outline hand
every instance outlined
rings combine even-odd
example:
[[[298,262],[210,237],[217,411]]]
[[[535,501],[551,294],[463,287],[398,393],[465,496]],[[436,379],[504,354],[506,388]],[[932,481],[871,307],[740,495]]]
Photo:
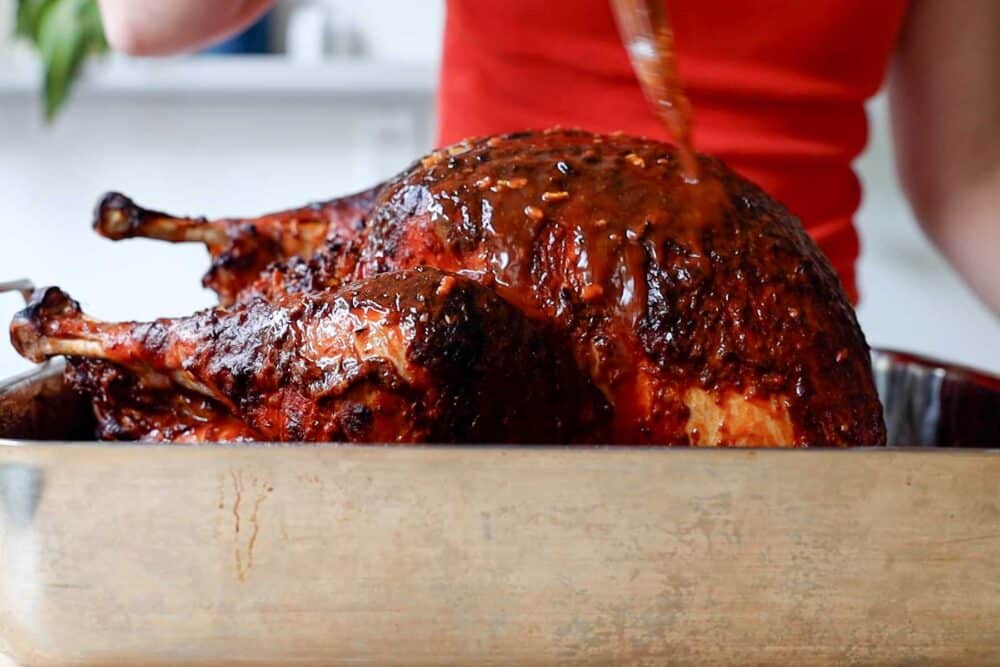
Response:
[[[938,0],[914,0],[902,31],[890,79],[890,99],[898,167],[902,183],[922,228],[978,295],[996,313],[1000,314],[1000,121],[1000,3],[995,0],[963,0],[957,3]]]
[[[196,50],[235,34],[255,21],[268,9],[274,0],[158,0],[152,3],[135,0],[99,0],[106,36],[112,48],[129,54],[146,56],[165,55]]]

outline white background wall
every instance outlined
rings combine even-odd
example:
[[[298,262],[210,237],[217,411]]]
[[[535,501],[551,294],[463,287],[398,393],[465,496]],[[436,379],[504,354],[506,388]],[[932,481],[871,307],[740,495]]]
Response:
[[[95,236],[89,229],[91,208],[102,191],[116,188],[146,204],[172,211],[215,215],[255,214],[358,189],[398,170],[430,145],[432,96],[366,98],[354,96],[349,104],[334,96],[298,95],[133,94],[103,95],[80,94],[54,128],[42,126],[35,96],[5,90],[0,84],[0,280],[28,276],[40,284],[58,284],[80,300],[93,315],[108,318],[148,318],[186,313],[212,303],[212,296],[198,285],[207,261],[201,248],[136,241],[115,244]],[[1000,372],[1000,322],[979,305],[919,233],[894,182],[883,104],[874,104],[871,147],[858,163],[865,185],[865,202],[859,216],[864,245],[861,267],[861,320],[872,344],[916,351]],[[370,47],[383,60],[435,60],[439,52],[440,11],[416,11],[412,5],[435,5],[381,0],[357,4]],[[0,343],[0,377],[29,366]],[[18,305],[15,295],[0,295],[0,321],[6,322]]]

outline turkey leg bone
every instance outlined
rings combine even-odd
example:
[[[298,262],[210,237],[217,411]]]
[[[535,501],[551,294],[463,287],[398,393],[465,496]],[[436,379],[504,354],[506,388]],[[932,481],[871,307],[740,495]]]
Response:
[[[308,258],[322,247],[333,246],[334,251],[342,244],[355,238],[364,227],[378,188],[327,201],[252,218],[226,218],[211,220],[201,217],[182,217],[142,207],[126,196],[115,192],[107,193],[96,206],[93,226],[98,233],[110,239],[147,238],[175,242],[203,243],[212,258],[211,266],[202,283],[218,293],[222,304],[234,303],[242,289],[253,281],[272,262],[295,257]]]
[[[207,309],[190,317],[142,323],[104,323],[82,315],[77,303],[54,287],[38,291],[27,308],[17,315],[11,326],[11,338],[21,355],[36,361],[55,355],[101,359],[128,369],[150,388],[172,384],[213,399],[263,438],[275,441],[462,442],[567,442],[579,431],[601,437],[594,425],[578,426],[582,415],[604,414],[600,409],[582,404],[581,396],[590,397],[569,358],[563,359],[535,324],[492,291],[468,279],[432,268],[377,275],[337,292],[287,295],[276,303],[257,299],[228,308]]]

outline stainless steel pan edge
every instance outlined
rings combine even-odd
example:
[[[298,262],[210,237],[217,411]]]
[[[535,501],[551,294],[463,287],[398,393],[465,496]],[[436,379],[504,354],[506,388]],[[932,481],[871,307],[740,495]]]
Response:
[[[690,664],[1000,664],[1000,550],[998,546],[1000,455],[989,451],[695,450],[529,448],[237,447],[35,446],[0,448],[0,650],[23,665]]]

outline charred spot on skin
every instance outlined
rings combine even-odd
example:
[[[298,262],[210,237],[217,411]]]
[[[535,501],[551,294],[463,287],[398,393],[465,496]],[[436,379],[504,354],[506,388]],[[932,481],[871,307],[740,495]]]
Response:
[[[341,424],[344,432],[348,440],[352,440],[359,441],[364,440],[374,423],[374,413],[368,406],[358,403],[352,403],[345,406],[341,416]]]
[[[95,210],[93,227],[102,234],[113,239],[124,238],[138,229],[141,224],[142,212],[132,199],[118,192],[108,192],[100,200]]]
[[[25,310],[31,318],[43,318],[48,316],[57,317],[79,314],[81,310],[79,303],[70,297],[58,287],[49,287],[36,292],[28,306]]]
[[[72,316],[79,313],[79,305],[58,288],[50,287],[43,290],[37,290],[32,296],[27,306],[15,315],[10,326],[10,340],[17,351],[23,356],[34,362],[40,362],[51,356],[45,339],[59,328],[58,320],[65,316]]]
[[[525,131],[520,131],[509,133],[505,135],[501,135],[502,139],[512,140],[516,140],[528,138],[532,136],[535,133],[529,130],[523,130]]]
[[[708,387],[738,387],[793,353],[833,363],[843,339],[810,339],[804,321],[825,317],[828,306],[805,299],[811,289],[827,290],[833,276],[818,271],[807,245],[787,229],[790,215],[715,161],[702,158],[702,185],[679,192],[679,163],[666,144],[646,144],[631,138],[608,137],[594,144],[592,135],[563,131],[514,138],[495,153],[487,149],[488,140],[480,140],[473,151],[492,155],[492,160],[464,178],[459,174],[416,174],[407,182],[429,188],[449,219],[461,216],[443,242],[449,263],[475,262],[476,270],[496,279],[503,297],[512,294],[567,327],[587,327],[593,310],[582,297],[589,282],[604,289],[608,320],[639,316],[646,324],[659,320],[657,328],[640,335],[637,352],[648,354],[667,376],[704,381]],[[777,392],[790,397],[793,416],[824,405],[796,395],[794,373],[785,373],[776,381],[761,381],[757,390],[763,399]],[[528,183],[519,194],[503,184],[503,195],[482,197],[475,184],[489,175],[489,188],[498,181],[527,176]],[[544,193],[569,191],[574,195],[557,210]],[[391,268],[397,256],[379,264],[388,243],[381,241],[370,265]],[[553,221],[535,223],[524,205],[530,202]],[[575,289],[572,300],[562,295],[564,270]],[[827,384],[817,381],[814,393],[826,402]],[[850,346],[851,363],[860,359],[863,348]],[[654,266],[666,269],[656,279],[648,278]],[[386,219],[384,236],[392,236],[393,228]],[[490,201],[489,217],[483,211],[482,201]],[[641,159],[648,176],[643,175],[635,158]],[[423,243],[438,243],[433,236]]]

